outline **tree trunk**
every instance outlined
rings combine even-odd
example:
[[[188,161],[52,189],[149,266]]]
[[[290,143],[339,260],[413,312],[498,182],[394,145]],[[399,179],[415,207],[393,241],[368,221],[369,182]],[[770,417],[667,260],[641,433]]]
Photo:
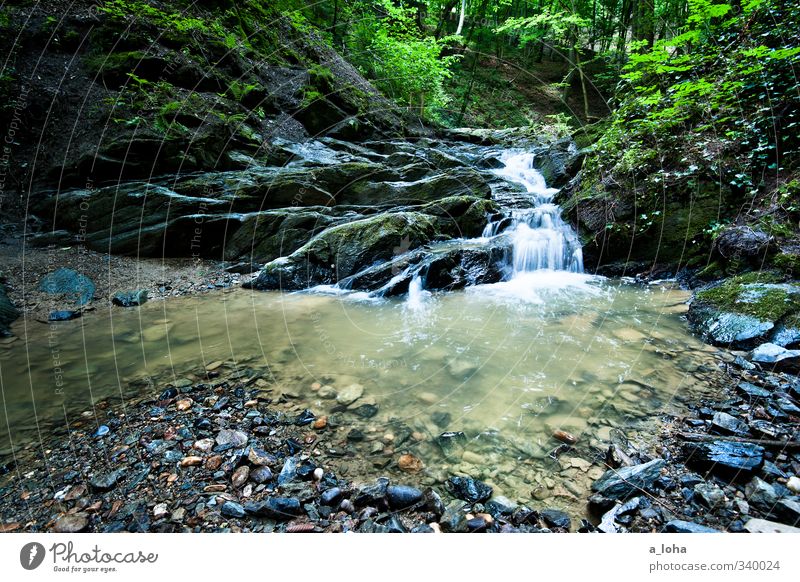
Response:
[[[466,0],[461,0],[461,8],[459,20],[457,28],[455,34],[456,36],[460,36],[462,32],[464,24],[466,12]]]

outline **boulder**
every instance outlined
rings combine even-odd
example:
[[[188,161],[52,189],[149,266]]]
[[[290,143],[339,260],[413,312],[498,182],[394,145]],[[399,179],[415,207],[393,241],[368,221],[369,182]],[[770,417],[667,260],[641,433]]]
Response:
[[[800,367],[800,350],[790,350],[772,343],[764,343],[753,350],[750,354],[750,360],[765,367],[780,369],[791,371],[796,370]]]
[[[95,287],[92,281],[86,276],[71,269],[64,268],[60,268],[55,271],[45,276],[41,281],[39,285],[40,290],[48,294],[55,295],[60,295],[80,306],[87,304],[94,297]]]
[[[722,257],[729,260],[736,259],[755,259],[763,257],[768,250],[773,238],[763,232],[746,226],[734,226],[725,229],[716,238],[714,248]]]

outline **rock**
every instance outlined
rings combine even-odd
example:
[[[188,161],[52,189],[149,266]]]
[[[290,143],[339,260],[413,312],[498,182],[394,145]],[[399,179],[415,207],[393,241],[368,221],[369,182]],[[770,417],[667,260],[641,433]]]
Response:
[[[666,465],[662,459],[655,459],[647,463],[615,469],[611,469],[605,472],[602,477],[593,483],[592,490],[607,498],[622,501],[639,493],[643,490],[650,490],[660,475],[661,469]]]
[[[293,457],[287,457],[284,462],[284,464],[278,477],[278,485],[284,485],[292,481],[297,477],[298,467],[297,460]]]
[[[232,486],[237,489],[243,486],[247,481],[249,477],[250,473],[250,467],[244,465],[237,468],[234,472],[231,478]]]
[[[92,437],[98,438],[102,437],[109,433],[110,431],[109,427],[106,425],[100,425],[97,430],[93,433]]]
[[[744,530],[753,533],[800,533],[800,528],[791,526],[762,519],[752,518],[744,524]]]
[[[565,512],[554,509],[546,509],[540,512],[540,515],[545,524],[550,527],[566,530],[568,531],[571,526],[571,521],[569,516]]]
[[[346,387],[337,394],[336,398],[336,402],[344,406],[348,406],[363,396],[364,390],[362,385],[354,383]]]
[[[458,431],[459,432],[445,432],[439,435],[436,440],[443,452],[445,457],[451,461],[456,461],[460,460],[467,443],[466,435],[462,432]]]
[[[246,433],[237,430],[227,429],[223,429],[216,435],[216,444],[222,447],[239,448],[245,446],[249,439]]]
[[[687,443],[684,447],[684,451],[687,457],[687,464],[700,469],[725,477],[736,479],[743,479],[756,474],[763,464],[764,448],[754,444],[724,441],[714,441],[709,443]]]
[[[792,370],[797,370],[800,365],[800,350],[789,350],[772,343],[764,343],[755,348],[750,354],[751,361],[760,364],[781,369]]]
[[[712,422],[712,428],[719,434],[742,435],[748,434],[749,430],[748,425],[741,420],[725,412],[716,412],[713,417]]]
[[[165,503],[159,503],[154,507],[153,512],[154,519],[158,520],[166,516],[168,512],[168,505]]]
[[[450,423],[452,418],[450,413],[439,411],[431,413],[431,419],[434,424],[440,428],[446,428]]]
[[[762,257],[768,249],[772,241],[771,237],[765,233],[759,230],[754,230],[747,226],[732,226],[726,228],[719,234],[715,240],[714,245],[715,250],[725,259],[751,259]]]
[[[666,523],[662,531],[665,533],[720,533],[718,530],[692,522],[674,519]]]
[[[424,466],[421,460],[413,455],[409,454],[402,454],[398,460],[398,467],[403,471],[411,473],[419,473],[424,467]]]
[[[113,304],[124,307],[142,306],[148,299],[148,291],[144,289],[132,291],[124,291],[115,293],[111,300]]]
[[[331,507],[336,507],[341,500],[343,495],[343,491],[338,487],[333,487],[322,492],[320,496],[320,502],[324,505]]]
[[[577,443],[577,438],[569,432],[561,430],[557,430],[553,432],[553,437],[557,440],[569,445],[573,445]]]
[[[725,497],[724,493],[720,487],[710,483],[701,483],[694,486],[695,497],[701,501],[708,508],[713,509],[724,503]]]
[[[792,476],[787,480],[786,487],[791,491],[796,494],[800,494],[800,477],[796,476]]]
[[[328,416],[322,416],[313,421],[312,427],[316,430],[321,430],[327,427],[328,421]]]
[[[773,486],[757,477],[754,477],[745,487],[745,495],[750,504],[768,513],[770,512],[777,501],[778,495]]]
[[[211,372],[216,370],[220,368],[224,363],[223,361],[219,360],[207,364],[205,368],[207,372]]]
[[[770,392],[763,388],[759,387],[747,382],[742,382],[737,385],[737,391],[753,399],[766,398],[770,397]]]
[[[194,403],[192,399],[187,398],[185,399],[181,399],[176,402],[176,409],[179,411],[185,411],[191,408]]]
[[[468,519],[466,523],[467,531],[475,533],[487,531],[486,530],[489,524],[481,517],[476,516],[471,519]]]
[[[423,498],[423,492],[414,487],[402,485],[389,485],[386,490],[386,495],[390,506],[394,509],[405,509],[420,502]]]
[[[464,511],[465,505],[463,501],[455,500],[447,505],[439,521],[442,531],[457,533],[467,531],[467,520]]]
[[[223,460],[220,455],[215,455],[210,457],[206,460],[204,464],[205,468],[211,471],[215,471],[221,467]]]
[[[185,468],[189,467],[202,465],[203,461],[202,457],[198,456],[187,456],[180,460],[180,466]]]
[[[257,447],[250,447],[248,451],[248,461],[252,464],[258,466],[272,466],[277,462],[277,458],[273,455]]]
[[[267,482],[273,478],[273,474],[270,468],[266,466],[258,466],[250,472],[250,479],[257,484],[261,484]]]
[[[40,290],[46,293],[56,295],[65,295],[69,299],[73,301],[80,306],[87,304],[94,297],[95,287],[93,283],[88,277],[73,270],[65,268],[60,268],[55,271],[45,276],[41,281],[39,286]]]
[[[324,476],[324,470],[320,467],[318,467],[313,470],[313,479],[318,482],[322,480]]]
[[[474,375],[480,367],[479,364],[464,359],[452,358],[447,361],[447,370],[453,377],[459,380],[465,380]]]
[[[48,316],[48,321],[55,322],[64,321],[68,321],[73,320],[79,318],[83,314],[79,311],[65,310],[56,310],[50,312]]]
[[[110,491],[115,488],[121,475],[121,471],[114,471],[107,473],[93,476],[89,483],[93,491],[98,492],[105,492]]]
[[[796,526],[800,525],[800,498],[794,497],[796,498],[788,498],[780,499],[771,510],[770,516],[782,523],[792,526]]]
[[[221,514],[226,517],[235,518],[243,518],[246,514],[245,510],[241,504],[231,501],[226,501],[222,506],[221,510]]]
[[[19,316],[19,312],[7,295],[6,289],[4,285],[2,285],[2,278],[0,275],[0,337],[5,337],[11,335],[9,327]]]
[[[83,531],[88,526],[88,520],[85,514],[72,514],[70,515],[65,515],[57,519],[53,527],[53,531],[57,533],[75,533]]]
[[[266,501],[249,503],[244,506],[244,510],[249,514],[262,517],[283,521],[291,519],[301,513],[301,505],[299,500],[295,498],[270,497]]]
[[[377,505],[384,501],[387,494],[389,480],[385,478],[379,478],[375,484],[367,485],[360,487],[355,495],[354,502],[357,506]]]
[[[460,499],[473,503],[479,503],[488,500],[491,496],[493,491],[492,487],[481,482],[468,477],[455,476],[449,478],[446,485],[451,494]]]

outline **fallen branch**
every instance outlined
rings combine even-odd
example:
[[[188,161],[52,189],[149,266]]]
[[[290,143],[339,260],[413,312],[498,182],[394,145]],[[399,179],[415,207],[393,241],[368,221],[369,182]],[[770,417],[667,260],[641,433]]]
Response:
[[[767,440],[763,439],[728,436],[678,432],[678,437],[686,441],[697,442],[706,442],[721,441],[747,443],[759,445],[768,448],[777,448],[789,450],[796,450],[800,449],[800,442],[794,441]]]

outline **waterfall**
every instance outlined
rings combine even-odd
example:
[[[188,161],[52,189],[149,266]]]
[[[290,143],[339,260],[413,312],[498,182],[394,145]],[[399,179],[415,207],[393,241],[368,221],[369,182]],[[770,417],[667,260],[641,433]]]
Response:
[[[534,153],[508,153],[504,158],[505,167],[494,171],[498,176],[523,185],[530,196],[532,208],[512,211],[513,222],[509,230],[513,245],[512,270],[512,279],[523,273],[546,270],[583,273],[583,260],[581,247],[575,231],[561,219],[559,206],[551,202],[558,189],[548,188],[542,174],[533,167]],[[492,232],[490,224],[484,232],[484,236]]]

